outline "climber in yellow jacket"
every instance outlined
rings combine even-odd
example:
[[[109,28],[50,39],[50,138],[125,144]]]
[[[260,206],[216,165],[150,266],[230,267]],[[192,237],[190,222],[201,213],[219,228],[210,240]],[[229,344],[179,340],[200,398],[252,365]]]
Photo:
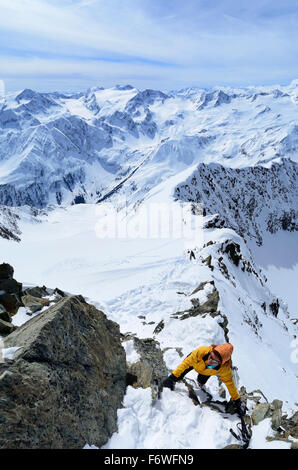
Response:
[[[206,383],[210,376],[218,375],[222,381],[227,387],[232,399],[235,403],[237,411],[240,415],[245,415],[245,404],[241,402],[239,394],[234,383],[231,366],[231,357],[233,350],[233,346],[230,344],[226,344],[216,345],[212,344],[211,346],[201,346],[196,349],[186,357],[183,361],[163,383],[163,386],[174,390],[175,384],[178,380],[182,379],[187,373],[194,369],[198,374],[197,380],[200,388]]]

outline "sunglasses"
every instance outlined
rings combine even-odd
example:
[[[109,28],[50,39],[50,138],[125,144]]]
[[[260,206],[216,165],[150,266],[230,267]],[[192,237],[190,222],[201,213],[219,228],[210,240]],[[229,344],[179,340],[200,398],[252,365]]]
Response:
[[[220,363],[219,361],[215,359],[210,355],[208,359],[208,363],[209,362],[213,364],[219,365]]]

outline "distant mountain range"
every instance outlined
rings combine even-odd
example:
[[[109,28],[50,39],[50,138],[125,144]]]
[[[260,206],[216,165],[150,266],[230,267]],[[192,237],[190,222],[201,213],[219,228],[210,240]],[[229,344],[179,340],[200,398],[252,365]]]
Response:
[[[122,192],[129,201],[138,201],[160,182],[194,165],[194,174],[185,187],[183,179],[175,193],[175,197],[204,203],[207,213],[219,213],[226,225],[248,233],[260,242],[262,229],[274,231],[276,227],[292,231],[297,228],[298,88],[298,82],[294,81],[289,86],[267,87],[201,89],[191,88],[165,93],[154,90],[141,91],[129,85],[106,89],[99,87],[91,88],[85,93],[40,93],[27,89],[7,95],[0,108],[0,203],[4,206],[27,206],[43,208],[49,205],[64,205],[96,202],[109,199],[116,192]],[[235,211],[236,203],[246,208],[244,216]],[[263,229],[255,218],[260,218],[260,210],[266,221]],[[195,185],[189,185],[194,176],[196,181]],[[250,218],[251,222],[247,228],[246,217]]]

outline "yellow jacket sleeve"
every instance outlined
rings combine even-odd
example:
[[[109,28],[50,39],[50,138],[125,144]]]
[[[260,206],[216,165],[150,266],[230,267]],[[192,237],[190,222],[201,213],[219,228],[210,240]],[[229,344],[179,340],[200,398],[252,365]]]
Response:
[[[232,400],[236,400],[241,397],[240,396],[238,392],[234,382],[231,367],[227,366],[222,368],[224,369],[219,374],[222,381],[226,386],[232,399]]]
[[[180,378],[180,377],[187,369],[191,370],[194,366],[195,364],[201,360],[203,356],[209,352],[211,348],[203,346],[196,349],[183,360],[183,361],[172,373],[176,378]]]

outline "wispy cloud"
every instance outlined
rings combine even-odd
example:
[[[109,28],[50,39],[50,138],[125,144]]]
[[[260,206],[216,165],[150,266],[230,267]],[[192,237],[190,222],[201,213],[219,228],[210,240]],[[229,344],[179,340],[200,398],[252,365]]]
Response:
[[[39,83],[38,88],[61,88],[68,76],[68,85],[74,89],[99,83],[110,86],[127,80],[140,87],[153,86],[171,88],[192,85],[205,86],[223,83],[238,84],[285,81],[298,76],[297,46],[298,40],[297,26],[298,6],[295,0],[272,1],[266,0],[237,1],[233,0],[184,0],[105,0],[8,0],[0,0],[0,76],[12,87],[22,88],[22,79],[27,86]]]

